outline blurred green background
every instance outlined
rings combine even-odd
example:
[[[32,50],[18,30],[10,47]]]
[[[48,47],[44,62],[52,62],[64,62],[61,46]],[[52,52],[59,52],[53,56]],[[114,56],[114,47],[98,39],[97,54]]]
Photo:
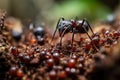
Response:
[[[69,19],[74,19],[77,15],[79,19],[87,18],[88,21],[92,22],[98,20],[105,20],[107,16],[107,15],[112,14],[117,10],[120,5],[119,0],[0,0],[0,9],[5,9],[7,11],[8,15],[8,16],[12,16],[21,19],[23,21],[31,19],[32,21],[43,22],[49,26],[53,28],[56,24],[59,18],[63,16],[64,18]]]

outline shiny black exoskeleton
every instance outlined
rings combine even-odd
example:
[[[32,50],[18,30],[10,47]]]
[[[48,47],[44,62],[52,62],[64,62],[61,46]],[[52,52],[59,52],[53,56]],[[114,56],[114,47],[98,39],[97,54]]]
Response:
[[[44,27],[38,24],[34,24],[34,27],[33,32],[35,36],[38,41],[38,44],[43,45],[44,43],[45,30],[46,29],[42,28]]]
[[[35,36],[39,36],[44,37],[45,33],[45,31],[43,27],[39,26],[37,27],[35,27],[33,31]]]
[[[13,29],[12,32],[12,37],[13,37],[15,41],[19,41],[20,40],[22,36],[22,32],[18,32],[18,31]]]
[[[60,18],[58,22],[54,33],[53,36],[52,41],[56,33],[56,32],[58,28],[59,34],[60,38],[61,36],[60,43],[61,45],[62,41],[62,37],[67,33],[71,32],[72,34],[72,43],[73,45],[74,35],[76,33],[82,33],[80,34],[86,33],[90,39],[91,39],[91,38],[88,33],[89,27],[93,34],[94,34],[92,29],[87,20],[83,19],[84,20],[78,20],[77,18],[74,20],[65,20],[64,18]]]

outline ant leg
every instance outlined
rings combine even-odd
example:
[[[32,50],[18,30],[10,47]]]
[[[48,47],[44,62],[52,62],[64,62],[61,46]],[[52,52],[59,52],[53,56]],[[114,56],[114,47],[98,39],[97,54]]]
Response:
[[[63,36],[61,36],[60,41],[60,46],[62,46],[62,40]]]
[[[58,25],[61,19],[63,20],[65,18],[60,18],[57,23],[57,24],[56,28],[53,34],[51,42],[53,41],[55,35],[58,28]]]
[[[83,20],[86,21],[87,25],[88,23],[88,26],[93,34],[94,36],[94,33],[89,23],[86,19]]]
[[[85,19],[83,19],[81,26],[82,27],[83,27],[85,31],[88,36],[90,39],[91,41],[92,39],[85,28],[83,26],[83,25],[85,21]]]
[[[66,31],[69,27],[67,27],[62,33],[60,40],[60,46],[62,46],[62,39]]]
[[[86,33],[92,42],[92,39],[85,28],[83,26],[84,21],[85,22],[84,18],[81,26],[84,28],[84,29]],[[100,52],[98,48],[93,44],[94,48],[99,52]]]
[[[73,47],[73,42],[74,38],[75,28],[71,29],[73,30],[72,39],[72,45]],[[75,18],[75,24],[78,19],[77,15]]]
[[[75,32],[75,28],[73,28],[72,39],[72,47],[73,45],[74,36]]]

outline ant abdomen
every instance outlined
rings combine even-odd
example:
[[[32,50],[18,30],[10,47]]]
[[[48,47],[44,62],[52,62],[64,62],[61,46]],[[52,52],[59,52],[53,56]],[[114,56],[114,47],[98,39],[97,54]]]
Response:
[[[83,20],[79,20],[78,22],[77,20],[77,24],[78,26],[76,30],[79,32],[77,33],[86,33],[87,30],[88,32],[89,28],[89,27],[86,21],[83,23],[83,26],[82,24]],[[86,31],[85,31],[85,30],[86,30]]]

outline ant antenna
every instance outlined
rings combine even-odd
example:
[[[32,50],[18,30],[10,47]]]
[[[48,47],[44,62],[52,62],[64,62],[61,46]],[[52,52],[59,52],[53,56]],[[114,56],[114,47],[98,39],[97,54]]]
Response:
[[[86,23],[88,24],[88,26],[93,34],[94,35],[95,35],[89,23],[86,19],[87,18],[82,19],[87,22]]]

